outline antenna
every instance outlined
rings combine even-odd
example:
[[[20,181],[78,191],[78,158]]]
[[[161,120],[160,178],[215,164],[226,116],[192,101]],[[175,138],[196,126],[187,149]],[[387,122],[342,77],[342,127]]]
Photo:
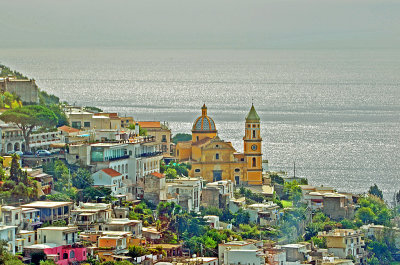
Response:
[[[294,160],[294,179],[296,176],[296,165]]]

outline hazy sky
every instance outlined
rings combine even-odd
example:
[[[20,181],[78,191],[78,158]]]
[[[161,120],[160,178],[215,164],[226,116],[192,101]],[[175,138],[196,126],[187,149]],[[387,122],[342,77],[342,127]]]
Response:
[[[128,47],[151,48],[323,48],[400,48],[400,0],[199,0],[195,1],[187,0],[29,0],[0,0],[0,48],[17,47]]]

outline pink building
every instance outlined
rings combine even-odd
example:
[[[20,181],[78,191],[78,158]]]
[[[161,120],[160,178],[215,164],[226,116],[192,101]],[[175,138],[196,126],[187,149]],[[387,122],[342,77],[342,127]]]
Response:
[[[61,246],[53,248],[50,248],[44,249],[44,253],[46,254],[48,259],[50,259],[54,260],[56,264],[61,265],[67,265],[71,263],[72,262],[78,261],[78,262],[86,260],[86,256],[87,252],[86,248],[82,247],[74,247],[70,245],[65,245],[67,246]]]
[[[73,262],[77,262],[86,261],[87,249],[83,247],[74,245],[68,245],[58,246],[55,244],[48,243],[50,244],[38,244],[29,246],[24,249],[26,251],[30,254],[43,251],[46,254],[47,258],[53,260],[56,264],[61,265],[67,265]]]

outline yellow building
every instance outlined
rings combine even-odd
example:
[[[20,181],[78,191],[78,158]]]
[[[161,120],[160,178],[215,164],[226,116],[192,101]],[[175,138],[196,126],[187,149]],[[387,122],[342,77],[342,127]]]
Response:
[[[260,133],[260,119],[255,110],[254,106],[252,106],[249,113],[246,118],[245,126],[244,147],[244,153],[238,153],[234,148],[231,143],[221,140],[217,135],[217,131],[214,120],[207,115],[207,107],[203,104],[202,111],[202,115],[195,120],[192,129],[192,141],[178,142],[176,149],[177,158],[181,161],[188,161],[192,163],[192,168],[190,172],[190,177],[201,177],[207,181],[212,182],[222,180],[230,180],[234,182],[238,185],[262,185],[262,158],[261,147],[262,139]]]

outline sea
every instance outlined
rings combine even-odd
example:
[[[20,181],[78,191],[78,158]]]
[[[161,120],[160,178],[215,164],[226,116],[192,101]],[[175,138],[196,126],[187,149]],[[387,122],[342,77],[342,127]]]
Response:
[[[138,120],[158,120],[169,125],[173,133],[190,133],[194,119],[201,114],[201,106],[205,103],[208,108],[208,113],[215,121],[220,138],[231,142],[238,152],[243,152],[244,119],[253,103],[261,119],[263,144],[262,148],[264,159],[268,159],[270,170],[282,170],[293,176],[296,163],[296,176],[308,177],[310,184],[336,187],[338,191],[364,193],[375,183],[382,189],[386,200],[391,202],[394,192],[400,191],[400,50],[277,50],[210,50],[206,49],[188,50],[161,49],[79,48],[73,49],[0,49],[0,62],[36,80],[39,87],[69,103],[81,106],[95,106],[107,111],[133,117]]]

